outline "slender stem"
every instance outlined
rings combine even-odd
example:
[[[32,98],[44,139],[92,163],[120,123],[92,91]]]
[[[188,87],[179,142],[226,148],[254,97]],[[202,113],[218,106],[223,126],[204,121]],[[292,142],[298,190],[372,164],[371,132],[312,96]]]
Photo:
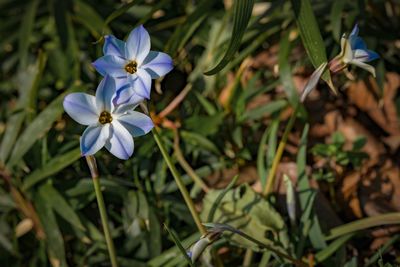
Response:
[[[206,231],[204,227],[201,222],[200,218],[196,210],[193,202],[178,171],[176,170],[175,166],[172,161],[170,156],[167,151],[161,138],[156,129],[154,128],[152,131],[155,140],[171,172],[180,191],[193,218],[198,229],[202,235],[206,234]]]
[[[208,193],[210,189],[208,187],[204,182],[196,173],[184,157],[179,144],[179,133],[177,129],[174,129],[174,150],[176,158],[181,166],[185,171],[199,187],[201,187],[204,192]]]
[[[94,156],[86,156],[86,160],[90,170],[95,190],[98,206],[104,233],[109,254],[112,267],[118,267],[116,254],[114,244],[110,233],[105,205],[101,189],[99,177],[96,161]]]
[[[263,195],[265,196],[271,193],[275,180],[275,179],[277,168],[279,164],[285,147],[287,142],[288,136],[294,124],[299,105],[297,105],[292,114],[286,126],[284,133],[280,142],[274,158],[273,163],[269,172],[265,187],[263,191]]]

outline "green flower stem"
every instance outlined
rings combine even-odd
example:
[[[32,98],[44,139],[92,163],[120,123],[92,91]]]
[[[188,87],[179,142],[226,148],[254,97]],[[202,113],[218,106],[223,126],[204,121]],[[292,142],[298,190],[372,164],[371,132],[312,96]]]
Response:
[[[118,267],[116,254],[114,244],[110,233],[105,205],[101,189],[99,177],[96,161],[94,156],[86,156],[86,160],[90,170],[95,190],[98,206],[104,233],[109,254],[112,267]]]
[[[279,164],[285,147],[287,142],[288,136],[294,124],[299,105],[297,105],[292,114],[286,126],[284,133],[280,142],[274,158],[273,161],[266,183],[266,185],[263,191],[263,195],[266,196],[272,192],[273,186],[274,185],[277,168]]]
[[[167,151],[161,138],[156,129],[154,128],[152,131],[155,140],[170,170],[185,201],[187,206],[189,209],[198,229],[201,233],[202,235],[206,234],[206,231],[204,227],[201,222],[200,218],[196,210],[193,202],[178,171],[176,170],[175,166],[172,161],[170,156]]]

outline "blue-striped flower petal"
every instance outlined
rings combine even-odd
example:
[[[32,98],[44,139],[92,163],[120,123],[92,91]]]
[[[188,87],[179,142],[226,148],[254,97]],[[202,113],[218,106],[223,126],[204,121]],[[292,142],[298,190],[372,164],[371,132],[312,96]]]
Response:
[[[89,125],[94,124],[98,122],[98,111],[96,105],[96,99],[94,96],[83,93],[71,93],[64,98],[63,105],[64,109],[70,117],[79,123],[83,125]]]
[[[131,111],[119,117],[118,120],[130,133],[131,135],[135,137],[147,134],[150,130],[151,131],[154,126],[154,125],[150,117],[142,113],[135,111]]]
[[[92,64],[101,75],[106,76],[104,75],[109,75],[115,78],[121,78],[126,77],[127,73],[124,68],[127,62],[125,59],[112,55],[106,55],[102,57],[101,57],[94,62]]]
[[[134,142],[132,137],[128,130],[123,127],[116,119],[111,123],[110,130],[110,138],[106,141],[105,146],[108,151],[118,158],[126,160],[133,154],[134,148]]]
[[[148,54],[150,50],[151,43],[150,41],[150,37],[147,31],[143,26],[144,25],[141,25],[132,30],[128,37],[126,44],[126,49],[125,51],[127,59],[136,61],[140,66]]]

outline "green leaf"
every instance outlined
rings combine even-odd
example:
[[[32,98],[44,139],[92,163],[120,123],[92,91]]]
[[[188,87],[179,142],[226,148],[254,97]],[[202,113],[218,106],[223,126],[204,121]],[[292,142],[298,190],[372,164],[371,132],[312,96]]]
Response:
[[[394,224],[400,224],[400,212],[395,212],[393,213],[389,213],[375,216],[361,219],[339,226],[331,229],[328,236],[324,239],[329,240],[334,239],[343,235],[366,229],[377,226],[389,225]]]
[[[281,216],[273,207],[270,203],[254,192],[250,186],[246,184],[242,185],[225,193],[215,213],[213,223],[226,223],[234,228],[239,229],[251,236],[256,236],[259,241],[263,243],[272,245],[275,240],[271,240],[268,236],[271,234],[276,237],[284,248],[287,248],[289,243],[285,224]],[[213,206],[217,201],[223,190],[211,190],[204,199],[204,206],[201,214],[202,218],[206,219]],[[242,246],[256,250],[258,250],[254,243],[238,235],[233,235],[231,240]]]
[[[175,232],[169,229],[165,223],[164,226],[166,230],[169,234],[178,248],[179,250],[183,255],[188,264],[192,267],[194,266],[191,260],[187,254],[186,251],[183,246],[181,241],[179,239]]]
[[[213,75],[217,73],[221,70],[228,64],[235,54],[239,48],[241,41],[246,30],[248,24],[250,20],[254,4],[254,0],[236,0],[233,4],[233,18],[234,22],[231,40],[224,56],[220,62],[212,69],[206,72],[205,75]]]
[[[31,39],[32,31],[33,33],[34,22],[38,5],[40,1],[38,0],[34,0],[26,3],[28,3],[25,12],[21,17],[22,20],[20,28],[19,37],[19,51],[20,63],[20,67],[24,69],[28,62],[28,54],[29,43]]]
[[[81,222],[78,216],[72,208],[71,206],[65,199],[50,183],[46,183],[39,188],[39,193],[43,199],[45,201],[51,206],[53,210],[72,225],[80,229],[81,230],[85,230],[85,228]]]
[[[49,130],[56,119],[60,117],[64,110],[62,104],[64,97],[68,94],[81,89],[77,86],[68,90],[59,96],[54,100],[32,121],[18,139],[7,164],[9,168],[13,166],[21,160],[21,159],[37,140]]]
[[[220,155],[221,153],[216,145],[213,143],[208,139],[202,135],[197,133],[186,131],[181,131],[180,133],[183,140],[188,143],[192,144],[197,147],[201,147],[207,151],[215,153],[215,154]]]
[[[299,150],[297,156],[298,187],[300,204],[301,210],[302,215],[300,220],[301,226],[299,230],[299,235],[300,239],[297,248],[297,255],[303,255],[303,252],[306,239],[309,237],[312,245],[315,249],[322,249],[327,246],[320,226],[318,218],[313,210],[314,210],[314,201],[316,194],[316,192],[312,190],[310,186],[308,177],[306,173],[307,149],[307,138],[309,130],[310,125],[306,124],[304,127],[300,142]]]
[[[22,189],[27,190],[28,189],[37,183],[50,176],[62,170],[80,158],[81,156],[80,148],[76,148],[52,159],[44,166],[35,170],[23,180],[23,184]]]
[[[292,107],[296,107],[299,101],[299,99],[297,91],[292,78],[292,73],[290,65],[288,60],[290,55],[291,50],[290,39],[289,41],[290,30],[281,38],[279,45],[279,53],[278,57],[279,69],[279,77],[282,84],[285,92]]]
[[[206,0],[202,0],[195,9],[191,13],[187,15],[186,20],[180,25],[176,28],[174,32],[169,39],[165,46],[165,50],[166,50],[168,54],[174,55],[179,52],[180,49],[187,43],[190,38],[202,23],[207,17],[210,11],[210,8],[214,5],[215,1]]]
[[[311,5],[310,0],[291,0],[292,6],[294,11],[295,17],[303,44],[307,52],[309,58],[315,68],[317,68],[322,64],[328,61],[327,57],[324,43]],[[322,77],[327,83],[334,92],[336,92],[333,85],[330,74],[329,70],[325,70],[325,71]]]
[[[49,259],[51,262],[59,264],[59,266],[63,267],[67,266],[66,261],[65,249],[64,244],[63,238],[60,230],[54,213],[51,204],[45,198],[42,192],[38,192],[35,196],[34,200],[38,215],[43,226],[43,228],[46,234],[46,243],[49,256]]]
[[[349,233],[351,234],[347,234],[340,237],[330,244],[324,249],[315,254],[315,259],[317,263],[319,263],[327,259],[334,253],[341,248],[342,248],[345,243],[354,236],[354,233]]]
[[[281,99],[279,99],[261,106],[245,112],[240,119],[241,120],[256,120],[262,118],[262,117],[279,111],[285,108],[288,104],[287,100]]]
[[[228,191],[232,189],[235,185],[239,177],[239,175],[236,175],[228,185],[225,189],[223,189],[217,197],[211,208],[209,213],[207,217],[207,222],[213,222],[215,213],[222,200]]]
[[[104,23],[104,27],[107,26],[114,20],[120,16],[126,13],[131,8],[135,5],[137,5],[143,2],[143,0],[132,0],[132,1],[122,6],[114,11],[106,18]]]
[[[160,255],[148,261],[148,266],[151,267],[177,266],[177,265],[182,263],[181,252],[181,250],[176,246],[174,246],[166,250]],[[191,235],[185,239],[181,241],[181,244],[183,248],[188,247],[196,241],[197,241],[199,237],[198,233]]]
[[[78,21],[85,27],[89,30],[93,37],[97,39],[101,37],[102,36],[104,31],[106,32],[110,32],[109,28],[105,26],[106,24],[103,19],[92,6],[89,5],[84,2],[78,0],[74,0],[74,14],[75,14],[74,18]]]
[[[0,148],[0,162],[5,163],[14,145],[17,138],[22,125],[29,111],[28,106],[33,106],[33,99],[39,83],[46,59],[45,53],[40,53],[35,65],[29,65],[26,69],[22,69],[18,72],[16,82],[18,87],[19,95],[16,107],[17,112],[13,113],[9,118],[6,125],[6,130],[4,135],[2,141]]]
[[[342,19],[343,9],[344,7],[346,2],[343,0],[334,0],[332,4],[330,16],[331,25],[332,29],[332,34],[336,42],[340,43],[341,34],[342,30],[342,25],[341,21]]]

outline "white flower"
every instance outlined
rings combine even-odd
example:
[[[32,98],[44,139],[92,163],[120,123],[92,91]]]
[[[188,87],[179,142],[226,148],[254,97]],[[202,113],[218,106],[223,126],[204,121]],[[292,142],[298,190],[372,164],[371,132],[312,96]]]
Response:
[[[80,138],[80,145],[82,156],[92,155],[99,151],[103,146],[114,155],[121,159],[127,159],[133,154],[134,146],[133,137],[144,135],[150,131],[154,125],[150,118],[145,114],[132,110],[144,99],[134,95],[123,104],[116,106],[113,102],[116,92],[116,84],[114,79],[106,75],[99,85],[96,92],[96,97],[85,93],[73,93],[66,96],[63,103],[64,109],[74,120],[83,125],[88,126]]]
[[[123,86],[117,89],[116,101],[119,104],[123,103],[135,93],[142,97],[149,99],[151,87],[152,79],[157,79],[171,71],[173,67],[172,60],[170,56],[162,52],[150,51],[150,36],[142,25],[131,31],[126,42],[120,40],[111,35],[105,36],[105,41],[103,49],[104,56],[92,63],[98,72],[103,75],[109,75],[120,80]]]

